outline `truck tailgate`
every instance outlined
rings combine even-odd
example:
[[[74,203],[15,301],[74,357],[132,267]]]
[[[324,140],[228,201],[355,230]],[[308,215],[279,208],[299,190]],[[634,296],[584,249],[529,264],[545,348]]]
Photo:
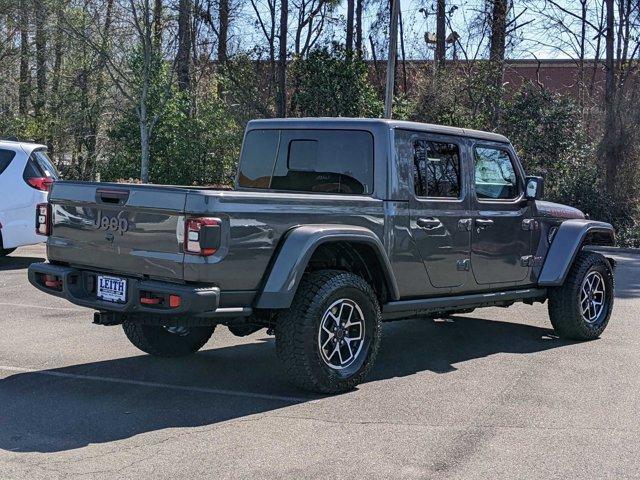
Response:
[[[79,267],[154,278],[163,278],[178,281],[183,280],[182,222],[187,190],[171,187],[148,185],[91,183],[81,182],[59,182],[54,185],[48,201],[52,204],[52,231],[48,243],[48,256],[50,261],[64,262]]]

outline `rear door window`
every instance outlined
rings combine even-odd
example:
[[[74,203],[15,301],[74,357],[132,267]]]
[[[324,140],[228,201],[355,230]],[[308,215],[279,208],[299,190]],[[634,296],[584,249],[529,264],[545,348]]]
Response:
[[[415,139],[414,144],[414,151],[413,162],[415,194],[420,197],[449,198],[458,199],[461,195],[460,155],[458,146],[454,143],[430,141],[423,139]]]
[[[15,156],[15,152],[10,150],[8,150],[0,149],[0,175],[6,170]]]
[[[285,191],[296,191],[316,193],[368,194],[373,193],[373,137],[369,132],[346,130],[255,130],[248,132],[243,149],[238,181],[240,187],[257,188]]]

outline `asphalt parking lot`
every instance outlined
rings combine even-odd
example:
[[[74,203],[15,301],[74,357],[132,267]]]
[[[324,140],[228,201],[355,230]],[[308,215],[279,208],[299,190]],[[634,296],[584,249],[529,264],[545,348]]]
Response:
[[[130,345],[119,327],[92,326],[92,313],[36,291],[26,281],[26,266],[44,257],[44,247],[23,248],[0,262],[0,316],[3,333],[0,337],[0,479],[111,478],[491,478],[640,478],[640,256],[618,254],[617,297],[612,322],[600,340],[588,343],[565,342],[552,335],[545,305],[485,309],[444,320],[410,320],[386,324],[381,352],[371,377],[355,391],[334,397],[313,397],[295,390],[284,381],[276,359],[273,339],[262,332],[238,339],[221,326],[201,353],[186,359],[166,360],[147,356]]]

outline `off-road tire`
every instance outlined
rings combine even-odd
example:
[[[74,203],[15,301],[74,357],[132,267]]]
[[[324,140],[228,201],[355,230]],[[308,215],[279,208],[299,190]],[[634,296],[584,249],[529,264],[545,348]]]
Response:
[[[555,331],[560,337],[573,340],[592,340],[598,338],[606,328],[613,309],[615,281],[612,267],[605,257],[599,253],[587,251],[581,251],[577,256],[571,268],[563,285],[549,290],[549,301],[548,306],[550,319]],[[582,285],[586,276],[593,271],[599,272],[604,280],[605,287],[604,298],[605,303],[599,315],[590,323],[583,317],[580,305],[580,297]]]
[[[150,325],[146,325],[134,322],[124,322],[123,329],[127,337],[133,345],[144,352],[155,356],[166,357],[180,357],[189,355],[194,353],[201,349],[207,342],[214,332],[215,326],[206,326],[190,327],[187,334],[183,335],[172,333],[163,326]]]
[[[282,363],[291,382],[302,389],[314,392],[333,394],[351,390],[362,381],[370,371],[378,352],[381,335],[381,310],[375,293],[369,284],[359,276],[346,272],[331,270],[325,270],[317,272],[305,274],[295,295],[291,308],[281,313],[278,317],[275,330],[277,354]],[[355,302],[362,311],[363,315],[364,331],[362,348],[349,368],[344,370],[334,370],[323,361],[318,339],[320,324],[329,307],[338,299],[345,299]]]

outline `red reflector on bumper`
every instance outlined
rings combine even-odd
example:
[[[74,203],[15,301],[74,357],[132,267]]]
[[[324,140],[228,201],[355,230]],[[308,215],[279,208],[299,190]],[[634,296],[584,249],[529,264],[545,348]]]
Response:
[[[170,295],[169,300],[169,306],[172,308],[176,308],[180,307],[181,303],[181,297],[177,295]]]
[[[43,282],[46,287],[60,290],[62,287],[62,280],[57,277],[58,276],[50,275],[43,275]]]

